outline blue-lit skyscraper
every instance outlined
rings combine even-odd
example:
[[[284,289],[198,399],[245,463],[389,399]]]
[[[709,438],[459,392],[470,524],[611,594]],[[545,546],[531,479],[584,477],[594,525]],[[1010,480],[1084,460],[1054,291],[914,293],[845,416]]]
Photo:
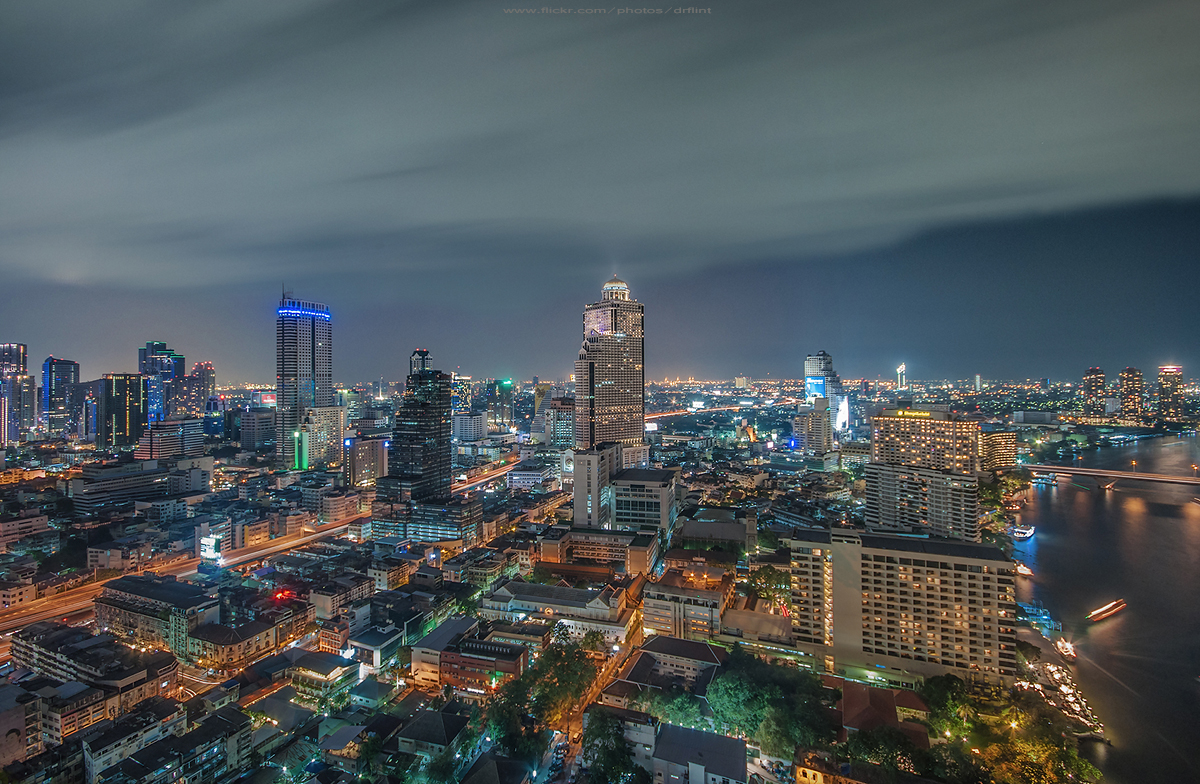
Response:
[[[152,341],[146,343],[145,348],[138,348],[138,359],[139,373],[146,378],[146,389],[147,415],[149,422],[160,421],[166,416],[166,385],[184,376],[186,372],[185,357],[168,348],[165,342]]]
[[[56,358],[51,356],[44,361],[42,375],[42,416],[50,437],[60,438],[68,431],[73,429],[69,412],[69,398],[72,385],[78,384],[80,379],[80,367],[78,363],[67,359]]]
[[[297,300],[285,294],[279,305],[277,313],[277,380],[276,385],[277,419],[276,453],[279,466],[285,469],[294,469],[296,461],[296,444],[306,408],[333,406],[331,315],[327,306],[320,303]]]

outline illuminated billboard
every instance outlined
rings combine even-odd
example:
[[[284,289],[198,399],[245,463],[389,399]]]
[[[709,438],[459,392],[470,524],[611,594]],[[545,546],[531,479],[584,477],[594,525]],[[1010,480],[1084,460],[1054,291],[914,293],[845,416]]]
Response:
[[[806,376],[805,381],[805,397],[810,400],[817,397],[827,397],[826,390],[826,386],[827,380],[825,376]]]

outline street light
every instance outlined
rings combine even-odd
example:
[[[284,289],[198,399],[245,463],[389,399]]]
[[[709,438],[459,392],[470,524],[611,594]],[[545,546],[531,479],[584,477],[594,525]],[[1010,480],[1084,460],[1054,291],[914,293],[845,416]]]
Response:
[[[1133,471],[1136,472],[1137,461],[1135,460],[1131,460]]]

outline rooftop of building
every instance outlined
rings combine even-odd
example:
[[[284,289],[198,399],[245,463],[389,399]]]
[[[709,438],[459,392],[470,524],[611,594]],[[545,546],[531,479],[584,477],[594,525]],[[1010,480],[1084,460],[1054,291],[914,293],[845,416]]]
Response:
[[[181,609],[188,609],[218,602],[206,590],[193,584],[176,580],[173,576],[130,575],[113,579],[104,585],[104,591],[98,601],[114,594],[126,594],[149,600],[165,603]]]
[[[657,484],[665,486],[673,482],[677,475],[676,471],[661,469],[627,468],[614,473],[610,481],[614,483],[618,482],[646,484]]]
[[[956,557],[1010,563],[1011,561],[1001,550],[991,545],[937,538],[919,538],[865,533],[860,535],[862,546],[866,548],[951,557]]]
[[[461,784],[519,784],[528,780],[531,770],[530,766],[524,762],[488,752],[480,756],[476,761],[466,772],[461,780]]]
[[[478,627],[478,620],[468,617],[460,617],[447,620],[415,643],[412,647],[439,651],[443,650],[458,638],[469,633]]]
[[[400,730],[398,737],[409,740],[443,746],[449,746],[467,726],[469,718],[457,714],[423,709],[411,722]]]
[[[606,593],[611,593],[611,588],[598,589],[581,589],[555,585],[544,585],[513,579],[505,582],[492,591],[492,595],[504,591],[519,599],[530,600],[536,599],[550,604],[583,607],[595,600],[605,598]]]
[[[660,726],[653,754],[654,758],[683,766],[695,763],[704,766],[706,774],[727,778],[734,782],[747,782],[746,745],[744,741],[713,733],[690,729],[674,725],[665,724]]]
[[[373,626],[351,637],[349,641],[350,645],[356,645],[367,648],[382,648],[387,645],[402,640],[404,636],[403,630],[391,626],[383,628],[377,626]]]
[[[308,670],[328,677],[339,669],[356,665],[355,661],[344,658],[336,654],[318,651],[313,651],[300,656],[294,663],[295,668]]]
[[[723,648],[702,642],[660,635],[652,637],[643,644],[640,650],[656,655],[668,656],[693,660],[708,665],[722,665],[728,658],[728,654]]]
[[[228,645],[240,643],[269,631],[273,628],[271,624],[255,620],[236,627],[231,627],[215,623],[205,624],[197,627],[187,636],[217,645]]]

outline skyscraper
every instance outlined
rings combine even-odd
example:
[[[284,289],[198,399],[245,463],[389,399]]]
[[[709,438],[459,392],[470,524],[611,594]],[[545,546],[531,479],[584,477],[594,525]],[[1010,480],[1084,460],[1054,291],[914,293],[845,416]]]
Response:
[[[419,348],[414,350],[410,357],[410,363],[409,374],[414,375],[419,374],[424,371],[433,369],[432,363],[432,359],[428,350]]]
[[[387,484],[398,490],[401,501],[422,501],[450,498],[452,477],[451,458],[451,377],[434,369],[425,351],[420,362],[411,366],[420,368],[408,376],[405,392],[397,409],[389,453]]]
[[[148,408],[145,377],[139,374],[105,374],[100,383],[101,388],[97,404],[96,443],[98,447],[117,447],[137,445],[148,423]]]
[[[615,277],[603,285],[601,301],[586,306],[584,312],[584,340],[575,365],[575,444],[577,449],[589,449],[601,443],[614,442],[627,446],[639,446],[644,443],[645,423],[644,387],[644,305],[630,299],[629,285]]]
[[[452,407],[453,413],[461,413],[470,412],[472,405],[472,377],[454,373],[452,376]]]
[[[494,379],[487,382],[485,393],[487,409],[487,417],[489,430],[496,432],[509,432],[515,423],[515,404],[514,387],[511,379],[504,380]]]
[[[139,373],[146,375],[161,375],[164,381],[183,376],[186,372],[186,361],[184,356],[168,348],[165,342],[150,341],[146,343],[145,348],[138,348],[138,365]]]
[[[8,375],[21,375],[26,374],[28,369],[27,360],[28,349],[26,344],[16,343],[0,343],[0,377]]]
[[[51,357],[44,360],[42,376],[42,417],[50,436],[58,438],[73,429],[69,412],[69,400],[71,385],[79,383],[80,365],[75,361]]]
[[[1105,412],[1105,397],[1106,377],[1104,371],[1098,367],[1092,367],[1084,374],[1080,390],[1083,404],[1083,414],[1091,416],[1102,416]]]
[[[285,469],[294,468],[296,461],[296,444],[306,408],[331,406],[333,402],[331,313],[325,304],[294,299],[285,293],[277,311],[277,379],[276,383],[277,421],[276,451],[278,464]]]
[[[1137,418],[1142,416],[1144,412],[1144,381],[1142,372],[1138,369],[1131,367],[1126,367],[1119,375],[1119,388],[1120,410],[1121,416],[1125,418]]]
[[[204,400],[217,395],[217,384],[215,370],[212,362],[205,362],[197,362],[193,365],[191,374],[196,380],[198,387],[198,392]]]
[[[1158,382],[1158,413],[1161,418],[1171,420],[1180,420],[1183,415],[1182,367],[1173,365],[1167,365],[1159,367]]]
[[[794,449],[808,454],[823,455],[833,449],[833,431],[829,403],[826,398],[818,396],[812,400],[811,405],[802,405],[797,408],[797,413],[793,420],[793,439],[795,443]]]

